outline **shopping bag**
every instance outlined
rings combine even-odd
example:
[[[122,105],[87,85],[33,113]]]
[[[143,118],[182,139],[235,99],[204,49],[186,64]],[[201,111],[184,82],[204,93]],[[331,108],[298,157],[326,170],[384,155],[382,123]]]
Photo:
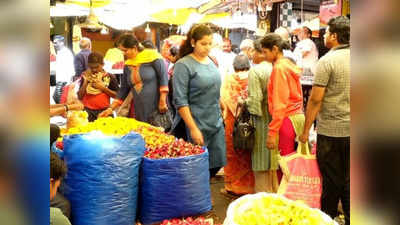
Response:
[[[118,117],[129,117],[129,113],[132,105],[133,96],[133,92],[131,90],[123,102],[121,106],[117,109],[116,113]]]
[[[299,143],[297,150],[297,152],[291,154],[283,157],[279,160],[279,164],[283,173],[283,177],[280,185],[278,189],[278,193],[290,199],[302,201],[313,208],[320,208],[321,204],[320,202],[322,191],[322,179],[317,161],[315,155],[310,154],[309,146],[308,143]],[[304,153],[301,153],[303,149]]]
[[[157,108],[157,110],[152,113],[149,118],[149,123],[154,126],[164,128],[165,131],[169,131],[171,127],[173,122],[173,117],[172,112],[173,111],[169,110],[165,113],[160,113]]]
[[[77,93],[79,89],[79,85],[80,79],[77,80],[67,85],[65,85],[62,89],[62,93],[60,99],[60,103],[63,104],[71,104],[78,101]]]

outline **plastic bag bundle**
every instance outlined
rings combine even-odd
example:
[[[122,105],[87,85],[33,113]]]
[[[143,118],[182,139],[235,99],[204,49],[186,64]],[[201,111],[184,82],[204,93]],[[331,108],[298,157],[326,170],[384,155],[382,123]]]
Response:
[[[138,134],[133,132],[121,137],[107,136],[99,132],[90,132],[92,133],[72,135],[64,137],[64,156],[68,169],[65,179],[64,193],[71,203],[72,215],[72,224],[77,225],[121,225],[134,224],[136,218],[138,187],[138,177],[140,165],[145,148],[145,143],[142,137]]]
[[[173,122],[173,118],[172,111],[170,110],[165,113],[162,114],[157,111],[159,110],[156,110],[150,115],[149,119],[149,123],[154,126],[164,128],[164,130],[168,131],[171,127]]]
[[[140,214],[139,219],[144,224],[150,224],[163,221],[165,219],[177,218],[201,214],[211,210],[211,200],[209,180],[209,171],[208,150],[201,154],[177,158],[159,159],[152,159],[144,158],[141,168],[139,204],[140,202]]]

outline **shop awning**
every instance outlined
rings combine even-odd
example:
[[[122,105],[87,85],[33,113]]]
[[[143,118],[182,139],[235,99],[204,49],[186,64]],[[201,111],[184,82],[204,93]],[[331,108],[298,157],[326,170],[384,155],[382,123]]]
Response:
[[[50,9],[50,17],[59,17],[78,16],[85,16],[89,15],[89,8],[77,5],[72,5],[60,3],[57,3],[56,6],[51,6]]]
[[[155,22],[173,24],[178,25],[182,25],[186,23],[192,13],[197,13],[197,10],[193,8],[184,8],[182,9],[169,9],[165,10],[155,13],[150,16],[150,21]]]
[[[110,4],[113,1],[111,0],[66,0],[65,3],[66,4],[76,5],[88,8],[90,8],[90,7],[92,3],[92,7],[95,8],[103,7]]]

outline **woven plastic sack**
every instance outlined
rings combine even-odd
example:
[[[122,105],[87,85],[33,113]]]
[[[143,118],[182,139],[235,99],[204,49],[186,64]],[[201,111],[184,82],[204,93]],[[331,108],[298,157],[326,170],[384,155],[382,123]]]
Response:
[[[139,197],[140,211],[139,220],[145,225],[163,221],[165,219],[177,218],[202,214],[212,209],[209,180],[209,169],[208,152],[206,151],[199,155],[194,155],[185,157],[164,159],[152,159],[144,158],[141,168],[140,183],[140,193]]]
[[[64,159],[68,167],[68,171],[64,181],[64,194],[71,201],[72,219],[72,224],[77,225],[121,225],[134,224],[136,218],[139,175],[139,170],[145,148],[145,143],[142,137],[138,134],[133,132],[126,135],[121,138],[117,137],[107,136],[99,132],[91,132],[93,133],[65,136],[64,139]]]
[[[309,144],[299,143],[297,150],[298,151],[287,156],[281,157],[279,163],[283,173],[283,177],[280,185],[278,189],[278,194],[281,194],[290,199],[302,201],[313,208],[321,208],[322,183],[322,179],[316,157],[316,155],[310,154]],[[301,153],[304,149],[305,154]]]
[[[293,222],[296,216],[302,216],[298,213],[305,210],[299,210],[295,213],[293,210],[294,206],[309,210],[311,216],[302,218],[302,222],[292,223],[296,225],[310,224],[327,225],[339,225],[332,218],[318,209],[313,209],[302,203],[297,203],[278,194],[261,192],[256,194],[250,194],[242,196],[234,201],[228,206],[226,218],[225,219],[223,225],[266,225],[289,224],[279,220],[288,219]],[[243,216],[247,218],[241,222],[237,222]],[[265,202],[265,199],[269,199],[270,203]],[[316,221],[314,220],[320,217],[320,220]]]

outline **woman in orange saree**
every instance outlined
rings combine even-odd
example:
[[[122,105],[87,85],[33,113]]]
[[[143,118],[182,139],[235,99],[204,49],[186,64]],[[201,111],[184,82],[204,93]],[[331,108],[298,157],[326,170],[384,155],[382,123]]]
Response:
[[[225,131],[226,149],[227,163],[224,169],[225,190],[221,190],[222,193],[229,193],[238,195],[254,193],[254,178],[251,161],[251,152],[247,151],[235,151],[233,144],[233,139],[232,135],[233,131],[236,113],[236,109],[239,101],[243,101],[247,98],[248,76],[248,72],[250,68],[250,62],[246,55],[240,55],[235,57],[233,64],[234,65],[235,73],[225,77],[224,81],[221,88],[221,100],[224,107],[223,115],[225,124]]]

